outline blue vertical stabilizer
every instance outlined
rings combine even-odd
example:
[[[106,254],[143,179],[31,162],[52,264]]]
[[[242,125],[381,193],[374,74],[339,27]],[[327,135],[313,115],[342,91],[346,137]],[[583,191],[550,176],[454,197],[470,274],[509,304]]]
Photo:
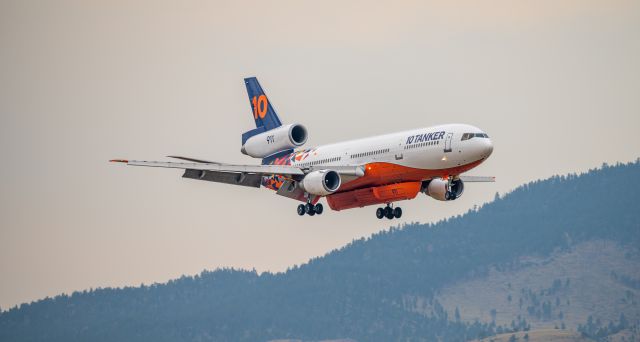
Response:
[[[251,77],[244,79],[248,94],[253,115],[257,128],[262,128],[263,131],[267,131],[282,126],[282,124],[266,94],[255,77]]]

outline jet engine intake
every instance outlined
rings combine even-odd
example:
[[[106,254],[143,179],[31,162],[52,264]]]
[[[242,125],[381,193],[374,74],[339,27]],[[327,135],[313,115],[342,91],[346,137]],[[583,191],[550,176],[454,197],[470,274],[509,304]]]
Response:
[[[435,178],[423,184],[423,192],[427,195],[437,200],[444,201],[454,200],[460,197],[464,190],[464,184],[462,180],[456,179],[452,181],[450,189],[448,189],[448,182],[440,178]]]
[[[341,184],[341,177],[336,171],[330,170],[319,170],[311,172],[305,176],[301,183],[303,189],[310,194],[321,196],[325,196],[333,193],[338,190]]]
[[[283,126],[258,134],[247,139],[241,150],[242,153],[255,158],[264,158],[278,152],[302,146],[306,143],[308,136],[306,128],[300,124],[291,124]]]

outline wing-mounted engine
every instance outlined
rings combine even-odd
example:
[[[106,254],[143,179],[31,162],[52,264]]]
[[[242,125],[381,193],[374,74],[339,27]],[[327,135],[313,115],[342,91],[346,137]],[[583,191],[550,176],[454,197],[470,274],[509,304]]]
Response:
[[[304,178],[300,184],[305,191],[313,195],[324,196],[331,194],[338,190],[341,184],[341,177],[338,172],[331,170],[319,170],[308,173]]]
[[[463,194],[464,188],[464,182],[459,179],[455,179],[451,181],[450,187],[447,181],[440,178],[434,178],[433,180],[427,181],[423,183],[422,192],[431,197],[437,200],[444,201],[454,200],[458,198]]]
[[[281,126],[250,137],[245,141],[240,152],[255,158],[264,158],[278,152],[299,147],[305,144],[308,136],[306,128],[300,124],[292,124]]]

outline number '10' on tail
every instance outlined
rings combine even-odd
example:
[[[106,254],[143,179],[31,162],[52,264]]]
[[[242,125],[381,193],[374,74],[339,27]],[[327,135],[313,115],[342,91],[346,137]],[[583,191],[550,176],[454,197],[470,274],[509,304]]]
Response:
[[[267,131],[281,126],[282,124],[274,109],[258,81],[256,77],[244,78],[248,94],[252,111],[252,114],[256,124],[256,128],[262,131]]]

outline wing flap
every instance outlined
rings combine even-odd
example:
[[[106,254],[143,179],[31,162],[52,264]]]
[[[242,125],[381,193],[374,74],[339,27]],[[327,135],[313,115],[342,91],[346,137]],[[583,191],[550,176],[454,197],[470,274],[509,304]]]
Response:
[[[286,180],[283,184],[277,191],[278,195],[298,200],[305,201],[304,192],[300,186],[295,181],[291,180]]]
[[[185,178],[209,181],[213,182],[259,188],[261,183],[262,176],[258,174],[235,173],[215,171],[200,170],[190,169],[186,169],[182,177]]]

